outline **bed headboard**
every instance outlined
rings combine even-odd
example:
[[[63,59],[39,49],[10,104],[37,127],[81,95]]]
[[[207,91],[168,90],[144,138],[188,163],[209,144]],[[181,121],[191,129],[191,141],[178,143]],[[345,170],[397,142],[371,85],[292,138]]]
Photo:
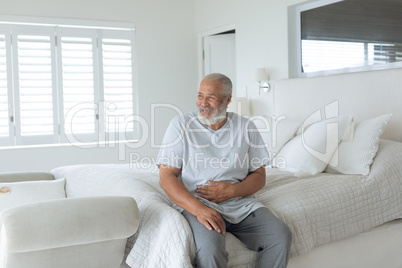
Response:
[[[389,113],[393,114],[392,118],[387,128],[381,138],[402,142],[402,69],[392,69],[390,70],[373,71],[307,78],[286,79],[277,81],[274,86],[274,110],[276,116],[285,115],[290,119],[302,121],[319,109],[323,111],[325,106],[335,101],[339,102],[339,114],[353,114],[356,122]]]

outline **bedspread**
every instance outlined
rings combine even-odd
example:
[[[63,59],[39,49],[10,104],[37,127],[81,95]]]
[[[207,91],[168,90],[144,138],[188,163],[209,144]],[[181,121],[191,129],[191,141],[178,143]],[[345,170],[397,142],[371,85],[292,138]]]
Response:
[[[291,174],[280,170],[267,168],[267,182],[265,187],[257,193],[256,197],[289,226],[293,234],[291,257],[302,254],[319,245],[342,239],[371,229],[384,223],[402,217],[402,168],[402,145],[381,140],[381,146],[369,176],[345,175],[324,173],[309,177],[297,178]],[[141,219],[139,230],[128,242],[126,251],[128,264],[132,267],[191,267],[194,262],[195,248],[190,229],[185,219],[173,208],[170,200],[159,186],[158,173],[130,165],[82,165],[61,167],[51,171],[56,178],[66,178],[66,189],[68,197],[98,195],[125,195],[134,197],[140,209]],[[245,248],[232,234],[227,234],[227,249],[229,253],[229,267],[242,267],[246,264],[251,268],[256,254]]]
[[[402,143],[381,140],[379,150],[374,162],[371,167],[371,172],[368,176],[358,175],[347,175],[324,173],[296,179],[292,174],[275,169],[267,170],[268,178],[265,190],[257,193],[256,197],[280,218],[289,225],[293,235],[293,243],[290,257],[302,254],[317,246],[342,239],[371,229],[382,224],[402,217]]]

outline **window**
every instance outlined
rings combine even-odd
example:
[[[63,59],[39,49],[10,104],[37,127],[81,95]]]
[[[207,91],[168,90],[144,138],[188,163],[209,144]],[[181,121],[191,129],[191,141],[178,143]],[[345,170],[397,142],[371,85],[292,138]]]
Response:
[[[0,35],[0,137],[8,137],[9,133],[8,118],[9,118],[8,111],[8,98],[7,83],[6,52],[6,48],[5,35]]]
[[[351,42],[333,41],[311,40],[302,40],[301,48],[302,62],[302,71],[305,73],[310,73],[340,69],[350,68],[354,68],[362,66],[382,64],[391,63],[399,61],[402,61],[402,44],[385,44],[366,42]]]
[[[111,118],[121,117],[121,119],[133,109],[133,95],[131,94],[132,82],[131,58],[132,54],[130,43],[126,40],[110,39],[103,39],[102,43],[103,63],[103,70],[104,96],[107,109],[106,110],[106,116],[108,119],[106,127],[107,132],[113,131],[117,133],[119,129],[127,129],[133,130],[133,124],[125,125],[125,120],[111,120]],[[116,109],[118,106],[120,110]],[[112,123],[116,123],[113,126]]]
[[[134,43],[133,28],[113,29],[56,25],[32,25],[12,23],[2,23],[0,27],[0,146],[9,145],[47,144],[57,143],[109,141],[118,137],[123,131],[126,138],[134,137],[134,125],[126,119],[133,115],[135,107],[134,71],[133,67]]]
[[[399,27],[402,23],[402,2],[389,0],[355,0],[351,1],[335,0],[315,0],[289,7],[288,11],[289,21],[289,73],[291,77],[300,77],[380,69],[402,68],[402,40]]]

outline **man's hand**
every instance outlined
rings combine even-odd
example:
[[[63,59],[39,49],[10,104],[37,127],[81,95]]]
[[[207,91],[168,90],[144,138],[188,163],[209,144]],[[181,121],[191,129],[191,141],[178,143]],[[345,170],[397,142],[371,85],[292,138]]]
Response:
[[[227,181],[208,181],[208,185],[202,185],[198,186],[196,191],[199,195],[199,196],[208,200],[215,203],[219,203],[235,197],[234,193],[235,189],[233,185]]]
[[[225,225],[221,215],[215,210],[206,206],[201,207],[203,208],[197,210],[196,216],[199,222],[205,226],[209,231],[214,230],[219,233],[223,235],[225,234]]]
[[[202,224],[209,230],[214,230],[221,234],[225,234],[225,225],[223,220],[221,216],[217,211],[213,209],[208,207],[190,193],[180,180],[177,178],[179,173],[180,173],[180,169],[173,167],[165,165],[160,165],[160,184],[162,188],[173,202],[180,207],[184,209],[193,215],[197,217],[198,221]]]
[[[263,166],[249,173],[240,183],[232,184],[227,181],[208,181],[208,185],[202,185],[197,187],[196,192],[199,196],[208,200],[215,203],[219,203],[236,197],[242,197],[252,195],[262,188],[265,184],[265,179],[266,175],[264,166]]]

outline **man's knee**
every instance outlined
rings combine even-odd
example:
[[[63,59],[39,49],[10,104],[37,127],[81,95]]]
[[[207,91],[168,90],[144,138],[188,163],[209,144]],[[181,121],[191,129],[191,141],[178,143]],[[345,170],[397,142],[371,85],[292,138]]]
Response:
[[[292,234],[290,229],[287,224],[282,221],[273,215],[269,210],[265,208],[258,209],[258,213],[263,213],[265,222],[266,222],[265,229],[267,236],[264,240],[269,243],[273,243],[279,246],[285,250],[289,250],[292,242]]]
[[[275,226],[270,225],[274,230],[268,236],[264,242],[263,246],[259,249],[258,262],[257,267],[286,267],[288,261],[289,255],[292,239],[292,234],[289,227],[283,222],[278,220]]]
[[[208,268],[213,267],[226,267],[228,260],[228,254],[225,248],[225,239],[215,239],[214,241],[210,241],[206,243],[196,243],[196,257],[197,267],[206,267]],[[213,232],[215,231],[210,231]]]
[[[280,227],[279,225],[280,231],[278,232],[278,236],[277,238],[280,243],[282,247],[288,251],[290,250],[290,248],[292,241],[292,233],[290,229],[285,223],[281,222]]]
[[[272,224],[267,226],[267,236],[264,240],[265,244],[265,248],[269,249],[270,248],[274,247],[281,251],[288,252],[290,249],[292,241],[292,233],[289,227],[283,222],[278,219],[275,223],[270,222]]]

